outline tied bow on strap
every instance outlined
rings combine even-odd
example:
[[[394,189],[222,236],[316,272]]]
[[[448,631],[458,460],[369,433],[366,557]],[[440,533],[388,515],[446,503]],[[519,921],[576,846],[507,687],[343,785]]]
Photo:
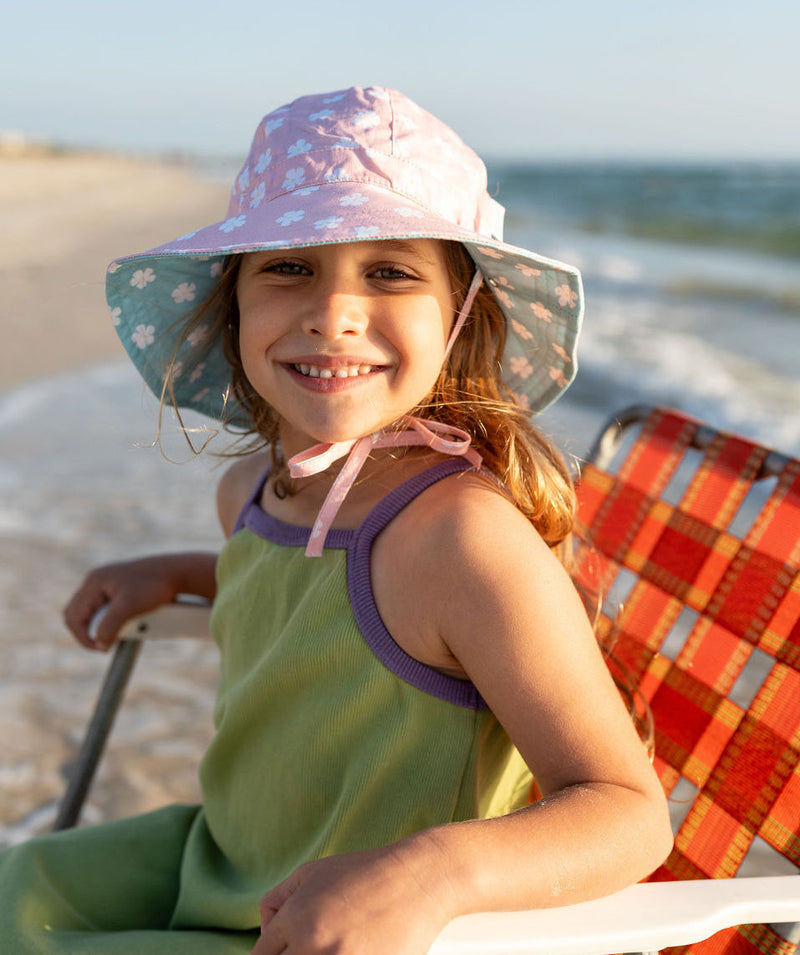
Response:
[[[481,457],[470,445],[471,438],[464,430],[409,416],[402,419],[403,430],[389,432],[382,430],[355,440],[330,444],[320,444],[292,457],[288,463],[290,476],[294,478],[308,477],[324,471],[333,463],[348,454],[347,460],[335,480],[316,518],[305,553],[310,557],[321,556],[327,534],[338,511],[373,448],[427,446],[441,453],[456,456],[463,456],[477,468],[481,465]]]

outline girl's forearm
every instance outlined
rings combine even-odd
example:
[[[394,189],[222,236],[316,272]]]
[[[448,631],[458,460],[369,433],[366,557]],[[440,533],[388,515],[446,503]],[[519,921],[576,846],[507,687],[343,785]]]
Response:
[[[418,852],[433,884],[443,885],[453,905],[453,916],[479,911],[519,910],[569,904],[614,892],[645,877],[663,861],[672,846],[672,835],[662,799],[612,784],[575,785],[507,816],[448,825],[424,831],[408,840],[412,852]]]
[[[190,594],[213,600],[216,595],[216,566],[218,555],[212,552],[184,552],[163,555],[149,559],[155,561],[163,561],[165,573],[173,583],[176,595],[181,593]]]
[[[216,554],[204,552],[186,552],[182,553],[161,554],[105,565],[91,571],[74,594],[64,610],[64,619],[67,626],[81,644],[92,650],[106,650],[113,644],[120,628],[127,620],[173,601],[181,593],[190,594],[213,600],[216,594]],[[97,612],[102,609],[105,614],[95,628],[93,622]]]

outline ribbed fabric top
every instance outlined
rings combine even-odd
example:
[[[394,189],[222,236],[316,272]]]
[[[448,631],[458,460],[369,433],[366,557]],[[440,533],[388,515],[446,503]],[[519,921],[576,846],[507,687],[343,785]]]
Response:
[[[460,458],[446,459],[400,485],[380,501],[357,530],[330,530],[326,543],[326,548],[347,551],[347,585],[353,611],[362,635],[378,658],[391,670],[407,682],[447,701],[472,708],[482,708],[486,705],[472,683],[447,676],[421,663],[403,651],[386,630],[375,603],[370,572],[370,555],[373,542],[382,529],[408,504],[429,486],[450,475],[471,469],[469,462]],[[285,523],[265,513],[258,503],[266,477],[256,487],[237,521],[235,531],[245,527],[264,539],[279,544],[295,547],[307,545],[311,529]]]
[[[332,530],[321,558],[309,559],[303,554],[310,530],[278,522],[258,507],[259,486],[243,511],[238,528],[220,555],[212,630],[221,650],[221,671],[215,718],[217,733],[201,765],[203,806],[186,844],[174,927],[213,925],[238,929],[254,928],[259,897],[305,860],[388,844],[421,829],[463,819],[498,815],[525,804],[531,776],[507,736],[470,683],[445,676],[411,658],[392,639],[377,613],[369,577],[369,551],[376,534],[405,506],[434,481],[470,467],[460,460],[447,460],[402,485],[381,502],[356,531]]]

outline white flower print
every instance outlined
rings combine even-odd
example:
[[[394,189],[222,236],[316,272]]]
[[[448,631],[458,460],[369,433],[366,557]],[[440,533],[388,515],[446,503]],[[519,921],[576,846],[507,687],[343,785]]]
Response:
[[[173,364],[171,370],[172,379],[176,379],[180,377],[183,371],[183,362],[177,359]]]
[[[345,206],[359,206],[369,202],[369,198],[359,193],[355,193],[350,195],[344,196],[340,199],[340,205]]]
[[[533,367],[527,357],[518,357],[512,356],[509,360],[510,369],[512,373],[523,379],[528,378],[534,371]]]
[[[548,324],[552,324],[552,312],[545,307],[541,302],[533,302],[529,306],[538,319]]]
[[[207,397],[210,392],[210,388],[205,388],[196,394],[191,398],[192,403],[198,403],[203,401]]]
[[[380,234],[380,229],[377,225],[365,226],[361,225],[353,229],[351,234],[360,239],[364,239]]]
[[[577,292],[572,289],[569,285],[563,284],[555,289],[555,293],[558,297],[560,307],[565,307],[574,308],[577,302],[578,296]]]
[[[310,114],[308,118],[311,122],[322,120],[329,118],[334,115],[334,110],[326,109]]]
[[[113,262],[109,265],[107,270],[108,274],[113,274],[117,272],[122,266],[122,264],[118,262]]]
[[[263,200],[265,196],[265,185],[262,181],[251,193],[250,200],[250,208],[257,208]]]
[[[243,169],[238,178],[239,191],[243,193],[249,188],[250,178],[250,174],[249,165]]]
[[[135,331],[131,336],[132,341],[136,344],[139,349],[143,350],[149,345],[153,344],[154,340],[154,335],[155,329],[153,325],[147,325],[141,324],[136,327]]]
[[[323,219],[315,221],[314,226],[316,230],[331,229],[337,228],[344,221],[342,217],[332,215]]]
[[[276,130],[282,126],[284,122],[284,117],[278,117],[278,118],[267,120],[264,125],[265,134],[269,134]]]
[[[215,278],[219,277],[222,273],[223,269],[223,263],[220,261],[216,261],[211,264],[209,271],[210,277]]]
[[[338,94],[340,95],[335,95],[327,97],[323,99],[323,103],[327,105],[335,103],[340,101],[344,98],[344,94]]]
[[[116,307],[111,309],[110,313],[112,324],[115,327],[119,326],[121,319],[122,312],[120,307]]]
[[[359,148],[359,143],[354,139],[350,137],[344,137],[334,144],[334,148],[342,148],[355,149]]]
[[[144,289],[147,285],[155,280],[156,275],[153,269],[148,267],[148,268],[136,270],[133,274],[130,280],[130,285],[139,289]]]
[[[343,168],[340,167],[327,173],[326,173],[324,177],[326,181],[330,182],[334,182],[342,180],[347,178],[347,174],[345,172]]]
[[[205,362],[198,364],[192,371],[189,377],[190,382],[194,383],[201,377],[203,372],[205,368]]]
[[[525,340],[529,340],[533,339],[533,334],[528,328],[518,321],[512,319],[511,323],[514,330],[519,337]]]
[[[307,197],[320,190],[320,186],[311,186],[298,190],[296,190],[294,194],[301,197]]]
[[[194,231],[190,232],[183,235],[178,239],[176,241],[180,242],[188,240],[192,238],[196,235],[199,230]]]
[[[371,110],[359,112],[354,118],[352,123],[357,127],[363,129],[371,129],[378,125],[380,121],[378,114],[374,111]]]
[[[207,340],[209,330],[207,325],[201,325],[196,328],[187,336],[187,340],[192,347],[196,347]]]
[[[276,223],[284,227],[288,226],[303,219],[305,214],[305,210],[291,210],[286,212],[281,216],[276,219]]]
[[[262,174],[271,163],[272,159],[272,152],[270,147],[266,151],[259,156],[254,167],[256,172]]]
[[[305,181],[305,171],[302,167],[288,170],[284,181],[281,188],[288,190],[294,190]]]
[[[411,217],[418,218],[423,218],[425,214],[423,211],[417,209],[413,209],[409,207],[400,207],[395,211],[400,215],[407,218]]]
[[[219,230],[228,233],[239,227],[243,226],[246,221],[246,215],[241,215],[228,219],[219,226]]]
[[[311,144],[302,138],[287,148],[287,156],[289,157],[297,156],[310,151],[312,148]]]
[[[196,285],[193,283],[182,282],[171,292],[171,296],[176,304],[193,301],[195,297]]]

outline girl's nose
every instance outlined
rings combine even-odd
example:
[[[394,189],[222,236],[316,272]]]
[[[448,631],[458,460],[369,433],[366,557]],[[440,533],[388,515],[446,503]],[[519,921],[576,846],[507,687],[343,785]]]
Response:
[[[345,335],[356,335],[362,333],[368,320],[366,310],[366,301],[364,297],[349,291],[332,290],[320,295],[312,306],[303,320],[303,327],[306,333],[332,339]]]

